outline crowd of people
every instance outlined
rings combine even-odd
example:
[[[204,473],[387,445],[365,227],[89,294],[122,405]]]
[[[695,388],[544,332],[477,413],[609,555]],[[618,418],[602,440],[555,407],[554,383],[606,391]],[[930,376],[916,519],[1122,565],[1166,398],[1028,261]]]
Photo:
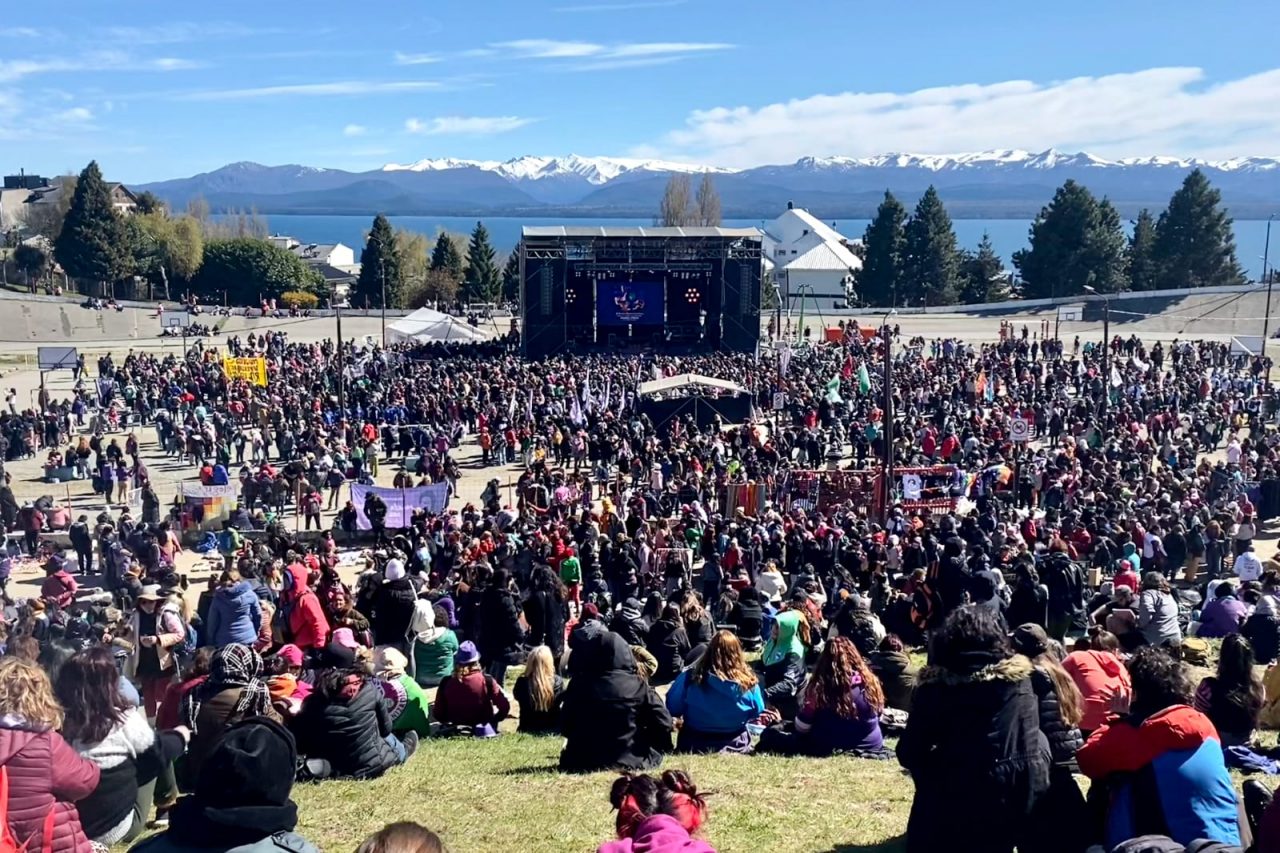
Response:
[[[518,358],[509,343],[380,349],[291,342],[281,330],[227,340],[229,354],[265,358],[268,386],[228,379],[217,354],[196,344],[182,356],[136,353],[78,370],[74,399],[0,415],[8,459],[63,445],[96,485],[142,490],[142,510],[76,520],[69,552],[39,542],[42,526],[0,507],[46,565],[41,595],[11,608],[0,683],[0,765],[9,768],[14,836],[52,838],[58,853],[133,842],[154,823],[169,828],[139,848],[303,847],[289,793],[294,779],[375,778],[406,762],[430,737],[498,738],[513,715],[521,732],[562,736],[562,771],[625,770],[611,791],[619,836],[601,850],[698,850],[707,805],[685,772],[659,769],[676,752],[896,759],[915,782],[907,850],[1080,851],[1159,834],[1173,851],[1203,840],[1230,848],[1280,849],[1280,812],[1258,786],[1238,798],[1227,769],[1270,760],[1253,736],[1280,704],[1254,669],[1280,656],[1280,566],[1260,558],[1254,540],[1280,509],[1275,400],[1267,363],[1211,342],[1059,341],[1009,329],[995,345],[863,333],[851,322],[840,342],[788,346],[775,361],[731,354]],[[239,502],[216,537],[223,568],[196,590],[176,571],[189,512],[163,512],[139,447],[141,430],[153,430],[161,453],[209,485],[238,485]],[[760,414],[733,425],[687,416],[655,422],[634,390],[640,380],[682,372],[729,378],[748,389]],[[402,486],[448,483],[453,509],[417,508],[391,530],[375,501],[360,507],[373,541],[349,571],[357,508],[341,494],[347,483],[375,483],[380,471]],[[510,468],[512,483],[492,478],[477,501],[458,497],[471,443],[480,468]],[[1222,638],[1214,673],[1192,684],[1189,667],[1210,662],[1209,638]],[[904,474],[886,485],[875,469],[890,449]],[[317,522],[318,537],[281,522],[290,512]],[[101,593],[82,594],[76,575],[98,578]],[[30,774],[52,755],[56,779]],[[892,358],[890,393],[879,384]]]

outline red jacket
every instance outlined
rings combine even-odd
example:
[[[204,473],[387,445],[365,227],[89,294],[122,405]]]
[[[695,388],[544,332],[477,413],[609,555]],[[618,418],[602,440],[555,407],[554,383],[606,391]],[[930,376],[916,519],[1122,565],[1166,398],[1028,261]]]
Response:
[[[51,853],[90,853],[92,848],[82,829],[75,802],[88,796],[98,785],[100,774],[98,765],[78,755],[56,732],[0,727],[0,764],[7,770],[9,789],[8,822],[15,839],[20,846],[30,837],[29,850],[41,850],[44,843],[42,834],[45,819],[52,807],[55,815]]]
[[[328,642],[329,626],[321,603],[317,595],[307,586],[308,572],[304,566],[294,563],[285,570],[290,574],[294,588],[288,593],[290,597],[287,606],[291,608],[288,624],[291,641],[302,649],[323,648]]]
[[[1075,756],[1081,772],[1092,779],[1100,779],[1116,773],[1129,773],[1137,771],[1167,752],[1196,748],[1205,740],[1220,740],[1212,722],[1204,715],[1187,705],[1174,705],[1154,714],[1137,727],[1119,720],[1113,720],[1095,731]]]

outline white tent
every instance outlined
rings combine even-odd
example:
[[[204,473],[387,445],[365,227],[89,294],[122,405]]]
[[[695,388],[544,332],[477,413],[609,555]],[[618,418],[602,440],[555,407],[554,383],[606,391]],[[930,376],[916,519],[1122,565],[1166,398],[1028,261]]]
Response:
[[[393,343],[416,343],[443,342],[468,343],[487,340],[490,336],[484,331],[448,314],[429,308],[423,308],[387,325],[389,341]]]
[[[692,389],[713,389],[717,392],[725,392],[735,395],[746,393],[748,389],[736,383],[726,380],[687,373],[640,383],[637,387],[637,393],[642,396],[648,396]]]

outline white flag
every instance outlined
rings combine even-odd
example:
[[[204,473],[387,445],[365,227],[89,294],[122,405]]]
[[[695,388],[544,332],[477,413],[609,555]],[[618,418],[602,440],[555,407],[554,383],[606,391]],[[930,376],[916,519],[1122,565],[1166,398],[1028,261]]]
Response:
[[[533,390],[530,388],[528,395],[526,409],[526,419],[532,424],[534,417],[534,412],[533,407],[534,397]]]
[[[601,410],[607,413],[609,410],[609,404],[611,397],[611,377],[607,377],[606,382],[601,400]]]
[[[583,413],[580,402],[577,396],[573,396],[570,412],[570,421],[576,425],[582,424],[584,420]]]
[[[507,415],[509,423],[514,424],[516,416],[517,406],[516,394],[515,394],[514,389],[510,395],[510,400]]]
[[[592,401],[590,393],[590,371],[588,368],[581,390],[581,398],[582,404],[588,412],[591,410]]]
[[[1121,387],[1123,384],[1123,380],[1120,373],[1116,367],[1112,364],[1110,378],[1110,382],[1113,387]]]
[[[788,369],[791,355],[791,351],[789,345],[784,342],[780,342],[778,348],[779,372],[782,377],[786,377]]]

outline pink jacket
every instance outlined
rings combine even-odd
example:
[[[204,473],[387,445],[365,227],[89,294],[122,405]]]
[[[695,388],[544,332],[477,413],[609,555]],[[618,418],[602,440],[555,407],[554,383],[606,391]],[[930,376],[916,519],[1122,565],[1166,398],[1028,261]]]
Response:
[[[717,853],[712,847],[703,841],[692,838],[676,819],[667,815],[659,814],[647,818],[638,825],[632,837],[608,842],[599,847],[597,853]]]
[[[55,816],[52,853],[90,853],[92,848],[82,829],[75,802],[89,795],[98,785],[100,773],[98,765],[80,756],[56,732],[31,730],[18,727],[10,720],[0,720],[0,765],[6,768],[9,786],[8,820],[13,835],[19,846],[31,837],[30,850],[39,851],[43,845],[43,825],[51,807]]]

